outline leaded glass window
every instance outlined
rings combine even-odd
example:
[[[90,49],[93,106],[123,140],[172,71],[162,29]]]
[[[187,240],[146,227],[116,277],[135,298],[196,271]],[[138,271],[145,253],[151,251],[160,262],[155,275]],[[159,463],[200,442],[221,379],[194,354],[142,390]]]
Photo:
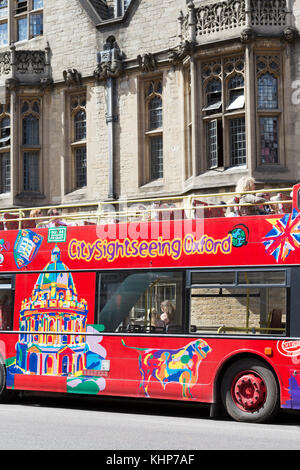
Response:
[[[87,185],[87,154],[86,139],[87,135],[86,114],[86,94],[81,94],[79,95],[74,95],[70,97],[71,109],[71,113],[73,125],[72,134],[72,150],[74,165],[73,163],[74,173],[72,184],[76,189],[81,188]]]
[[[232,111],[240,109],[243,109],[245,104],[244,87],[244,78],[241,74],[236,74],[229,80],[228,85],[228,105],[227,109],[228,111]]]
[[[162,84],[160,79],[156,79],[145,83],[145,98],[146,122],[145,137],[146,153],[148,161],[146,172],[145,170],[146,179],[152,181],[163,177],[163,111],[162,88]]]
[[[39,36],[43,34],[43,8],[44,4],[43,0],[18,0],[17,5],[15,12],[16,16],[15,15],[17,26],[17,41],[21,41],[30,39]]]
[[[162,137],[160,134],[159,136],[151,137],[150,140],[150,176],[151,180],[153,180],[164,177],[163,176],[163,144]]]
[[[244,165],[246,162],[246,140],[245,117],[245,62],[243,56],[233,56],[231,57],[220,57],[201,64],[202,113],[202,122],[204,131],[205,141],[202,148],[206,153],[206,162],[204,166],[201,162],[203,169],[228,168],[234,166]]]
[[[246,164],[246,138],[245,121],[245,117],[241,118],[232,119],[229,121],[230,133],[230,150],[231,166],[238,166]]]
[[[11,188],[11,172],[10,149],[10,137],[11,132],[10,125],[9,105],[0,105],[0,193],[6,193],[10,192]]]
[[[2,22],[4,23],[0,23],[0,46],[4,46],[8,44],[8,26],[7,22]]]
[[[206,105],[203,109],[203,111],[210,112],[217,112],[221,110],[222,106],[222,85],[220,80],[218,79],[213,79],[208,82],[208,83],[206,87]]]
[[[41,102],[37,99],[26,99],[20,103],[22,122],[22,136],[21,147],[23,159],[23,190],[36,192],[40,191],[40,153],[41,149],[40,134],[40,124]]]
[[[80,147],[75,149],[75,155],[76,177],[76,188],[80,188],[86,186],[87,182],[87,162],[86,147],[84,146],[85,147]]]
[[[260,158],[262,164],[274,164],[278,163],[279,159],[278,150],[278,131],[279,133],[278,124],[278,117],[260,117],[260,126],[261,148]]]
[[[27,17],[22,18],[18,19],[17,24],[17,40],[20,41],[26,40],[28,37],[28,21]]]
[[[149,127],[151,130],[155,129],[163,127],[162,126],[162,101],[160,97],[158,96],[154,96],[156,97],[152,98],[149,104]]]
[[[43,33],[43,13],[34,13],[30,15],[30,36],[31,38],[42,35]]]
[[[261,75],[258,79],[258,109],[278,109],[278,81],[276,77],[269,73]]]
[[[9,145],[10,145],[10,120],[9,116],[5,116],[1,119],[0,126],[0,147],[5,147]]]
[[[0,0],[0,19],[9,17],[8,16],[8,0]]]
[[[24,188],[24,191],[28,191],[39,192],[39,152],[33,151],[23,152],[23,172],[24,180],[23,184]]]
[[[256,56],[257,90],[257,111],[259,130],[259,159],[258,164],[279,164],[279,148],[280,132],[279,132],[281,108],[279,90],[279,84],[281,72],[281,62],[280,55],[265,55]]]
[[[0,153],[0,166],[1,178],[0,185],[1,183],[0,192],[2,193],[6,193],[10,192],[11,188],[11,170],[10,155],[9,151],[4,153]]]
[[[82,109],[81,109],[75,114],[74,121],[74,125],[75,139],[76,141],[81,140],[86,138],[86,112]]]
[[[208,164],[208,168],[213,168],[217,166],[218,162],[218,136],[217,131],[218,133],[217,124],[217,120],[212,120],[214,121],[210,121],[207,125],[207,144]]]
[[[39,119],[33,115],[29,114],[29,115],[23,118],[23,145],[39,145]]]

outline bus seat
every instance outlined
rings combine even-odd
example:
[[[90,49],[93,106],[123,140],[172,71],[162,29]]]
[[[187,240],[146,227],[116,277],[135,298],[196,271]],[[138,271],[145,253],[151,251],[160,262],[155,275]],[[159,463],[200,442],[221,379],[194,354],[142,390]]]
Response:
[[[275,308],[270,312],[267,325],[268,330],[271,329],[283,329],[285,328],[285,324],[282,321],[282,310],[277,308]]]
[[[3,220],[4,230],[9,230],[18,229],[19,227],[19,223],[18,221],[14,221],[14,219],[18,219],[19,217],[17,214],[5,213],[3,215]]]
[[[208,203],[195,199],[193,201],[193,206],[196,207],[195,212],[195,218],[215,218],[224,217],[225,215],[226,206],[222,207],[205,207],[209,205],[208,204]]]
[[[29,229],[34,228],[36,227],[36,223],[35,220],[23,220],[21,223],[22,229]]]
[[[285,213],[291,213],[292,211],[292,203],[288,203],[290,204],[280,204],[278,205],[280,212]],[[287,194],[279,193],[280,200],[283,201],[287,201],[291,200],[291,196]]]
[[[193,202],[193,207],[195,207],[194,217],[197,218],[206,218],[210,211],[210,210],[211,209],[204,207],[208,205],[207,203],[197,199],[194,199]]]
[[[211,218],[215,218],[224,217],[225,215],[225,208],[221,207],[217,207],[215,208],[213,207],[208,209],[210,209],[209,215],[206,217]]]
[[[275,214],[276,213],[291,213],[292,211],[292,203],[284,204],[280,204],[280,201],[289,201],[291,200],[291,196],[286,194],[280,193],[276,194],[278,195],[273,196],[270,198],[271,206]],[[279,203],[271,205],[273,201],[275,201]]]

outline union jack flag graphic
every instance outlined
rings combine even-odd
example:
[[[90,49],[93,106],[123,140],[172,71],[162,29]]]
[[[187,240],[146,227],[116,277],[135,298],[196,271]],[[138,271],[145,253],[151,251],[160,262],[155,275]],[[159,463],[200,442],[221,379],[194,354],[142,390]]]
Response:
[[[295,208],[291,214],[285,214],[281,219],[268,219],[268,221],[273,227],[262,240],[263,244],[265,245],[266,253],[273,256],[277,262],[283,262],[291,252],[300,247],[300,213]]]

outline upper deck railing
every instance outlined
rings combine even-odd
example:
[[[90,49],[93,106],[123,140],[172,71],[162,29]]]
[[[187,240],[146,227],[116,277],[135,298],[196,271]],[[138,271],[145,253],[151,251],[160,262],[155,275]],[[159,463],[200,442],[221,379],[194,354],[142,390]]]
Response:
[[[240,193],[221,193],[181,196],[129,200],[105,201],[92,203],[70,204],[55,206],[46,206],[29,208],[0,209],[0,230],[6,230],[26,228],[43,228],[61,226],[95,225],[132,222],[163,221],[189,219],[204,219],[226,217],[235,217],[253,215],[276,214],[290,213],[292,209],[292,188],[281,188],[277,189],[265,189],[259,193],[255,191],[247,191]]]

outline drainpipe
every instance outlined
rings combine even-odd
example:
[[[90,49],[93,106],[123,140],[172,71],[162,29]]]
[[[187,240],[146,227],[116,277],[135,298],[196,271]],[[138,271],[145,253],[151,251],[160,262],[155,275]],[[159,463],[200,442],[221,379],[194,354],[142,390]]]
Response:
[[[114,142],[114,126],[118,116],[115,113],[115,81],[121,72],[122,68],[122,56],[119,48],[113,36],[110,36],[106,41],[104,48],[105,49],[98,54],[98,66],[94,73],[97,80],[101,81],[105,80],[106,88],[106,104],[107,108],[106,113],[106,120],[108,131],[108,168],[109,172],[108,181],[108,199],[115,199],[114,176],[114,155],[115,151]]]
[[[106,120],[108,131],[108,171],[108,199],[115,199],[114,182],[114,123],[115,119],[114,114],[114,79],[111,77],[109,77],[106,82],[106,87],[107,95],[106,99],[107,105]]]

